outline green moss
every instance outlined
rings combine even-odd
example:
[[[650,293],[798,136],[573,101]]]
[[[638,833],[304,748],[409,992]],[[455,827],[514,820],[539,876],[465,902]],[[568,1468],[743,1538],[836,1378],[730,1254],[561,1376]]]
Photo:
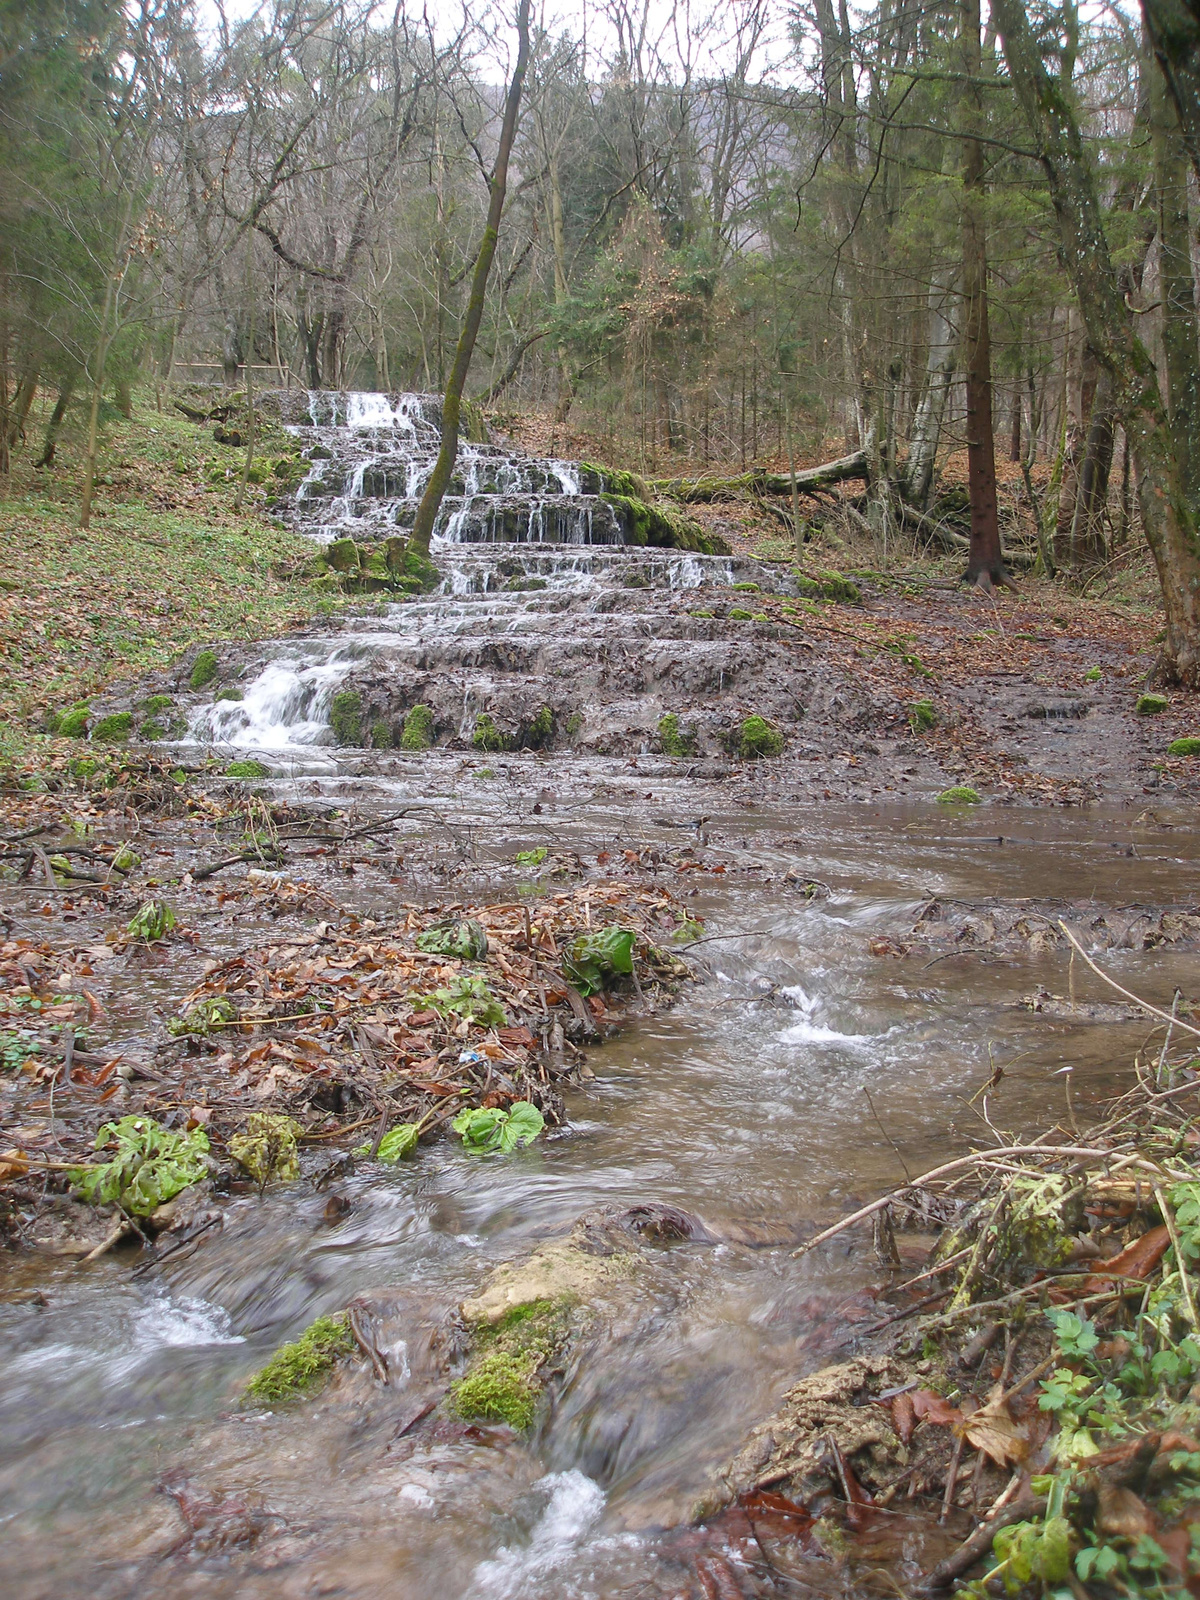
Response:
[[[427,558],[408,549],[406,541],[396,536],[386,541],[384,549],[386,570],[395,586],[409,592],[417,593],[437,590],[441,584],[441,574],[435,564]]]
[[[84,703],[62,712],[54,721],[51,731],[61,737],[71,737],[80,738],[86,736],[90,707]]]
[[[434,721],[431,707],[418,703],[407,712],[405,719],[400,744],[401,750],[420,751],[431,747],[434,741]]]
[[[1168,754],[1174,756],[1182,756],[1187,757],[1200,756],[1200,738],[1194,737],[1183,737],[1173,741],[1168,747]]]
[[[669,757],[686,757],[694,753],[695,745],[695,733],[682,731],[678,719],[675,713],[667,713],[659,719],[658,730],[662,752]]]
[[[1102,676],[1102,669],[1098,666],[1093,666],[1084,675],[1084,681],[1089,682],[1096,682],[1101,680]]]
[[[974,788],[964,785],[956,785],[948,788],[936,797],[938,804],[953,805],[959,804],[972,805],[981,804],[981,796]]]
[[[169,709],[173,706],[173,700],[171,696],[166,694],[152,695],[142,702],[141,709],[146,716],[156,716],[160,713]]]
[[[752,715],[743,722],[739,731],[738,754],[744,759],[755,759],[780,755],[785,747],[782,734],[759,715]]]
[[[578,712],[573,712],[567,719],[565,726],[567,734],[572,739],[576,737],[581,730],[584,724],[584,717]]]
[[[911,704],[908,709],[908,717],[910,729],[914,734],[931,729],[937,724],[936,710],[932,702],[928,700],[920,700]]]
[[[505,1422],[519,1432],[527,1430],[533,1422],[545,1383],[540,1373],[559,1351],[567,1338],[566,1309],[552,1300],[538,1300],[511,1310],[493,1326],[477,1329],[475,1352],[467,1374],[451,1386],[452,1406],[461,1418]]]
[[[195,657],[189,681],[190,689],[197,690],[204,688],[216,678],[218,671],[218,660],[215,652],[210,648],[203,648]]]
[[[385,719],[379,719],[373,723],[370,732],[371,746],[376,749],[387,749],[391,748],[393,741],[391,725]]]
[[[838,573],[830,571],[820,573],[816,579],[800,573],[796,574],[797,587],[802,595],[823,600],[851,604],[861,604],[862,596],[858,584]]]
[[[251,758],[232,762],[225,770],[225,776],[234,778],[247,779],[262,779],[270,777],[270,769],[260,761]]]
[[[1144,693],[1138,697],[1135,710],[1138,714],[1147,716],[1160,714],[1166,711],[1169,703],[1166,697],[1153,693]]]
[[[113,714],[102,719],[94,725],[91,735],[93,741],[118,743],[126,741],[132,732],[133,720],[132,713],[127,711]]]
[[[340,1358],[350,1355],[355,1350],[355,1341],[344,1315],[318,1317],[295,1341],[282,1346],[263,1369],[250,1380],[244,1392],[244,1399],[252,1402],[274,1404],[291,1400],[311,1390],[324,1380]]]
[[[241,702],[244,698],[244,691],[238,687],[227,685],[219,689],[214,696],[214,702],[228,701],[233,702]]]
[[[732,586],[733,590],[741,592],[758,592],[760,586],[754,582],[744,581],[735,583]]]
[[[720,536],[707,533],[699,523],[676,508],[661,504],[649,504],[645,499],[633,494],[608,491],[601,495],[616,511],[622,523],[628,543],[639,547],[673,548],[711,554],[731,554],[729,547]]]
[[[729,620],[753,620],[753,614],[747,609],[740,607],[732,607],[728,614]]]
[[[341,746],[356,746],[360,744],[362,728],[362,701],[357,689],[343,689],[333,695],[330,705],[330,724],[337,744]]]
[[[471,743],[478,750],[489,752],[497,752],[510,749],[512,745],[511,739],[497,728],[490,714],[480,713],[477,717]]]
[[[549,705],[542,705],[539,710],[527,726],[523,728],[521,742],[523,747],[537,749],[545,747],[553,736],[553,713]]]
[[[343,574],[356,573],[360,566],[360,548],[353,539],[343,538],[331,542],[325,549],[324,558],[329,568]]]

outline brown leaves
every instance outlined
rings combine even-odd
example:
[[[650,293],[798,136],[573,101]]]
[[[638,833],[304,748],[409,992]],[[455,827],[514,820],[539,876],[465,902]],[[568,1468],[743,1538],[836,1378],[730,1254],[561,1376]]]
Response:
[[[1144,1280],[1159,1263],[1170,1243],[1170,1234],[1166,1226],[1162,1225],[1149,1231],[1099,1267],[1085,1281],[1083,1291],[1084,1295],[1102,1292],[1115,1277]]]

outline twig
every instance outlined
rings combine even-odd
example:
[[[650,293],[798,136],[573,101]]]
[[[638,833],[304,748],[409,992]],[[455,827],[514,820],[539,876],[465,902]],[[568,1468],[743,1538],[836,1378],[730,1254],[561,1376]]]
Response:
[[[996,1533],[1002,1528],[1026,1519],[1045,1507],[1046,1499],[1030,1494],[1022,1495],[980,1525],[963,1544],[930,1571],[918,1585],[918,1591],[927,1592],[946,1587],[965,1572],[989,1550]]]
[[[1200,1322],[1197,1317],[1197,1309],[1174,1214],[1161,1187],[1155,1183],[1154,1194],[1170,1237],[1180,1275],[1189,1320],[1194,1334],[1200,1335]]]
[[[795,1250],[792,1255],[798,1259],[819,1245],[901,1197],[901,1189],[897,1189],[862,1208],[821,1232]],[[1112,1159],[1117,1152],[1110,1149],[1098,1149],[1076,1146],[1048,1146],[1032,1144],[1006,1147],[1005,1155],[1048,1155],[1107,1161]],[[985,1162],[994,1155],[994,1150],[973,1153],[932,1169],[904,1187],[918,1187],[947,1174]]]
[[[348,1311],[348,1325],[357,1344],[370,1361],[377,1377],[384,1386],[389,1386],[389,1377],[386,1359],[378,1349],[375,1343],[368,1335],[362,1326],[358,1307],[351,1307]]]
[[[1070,942],[1097,976],[1119,993],[1142,1009],[1176,1027],[1181,1028],[1200,1039],[1200,1030],[1141,999],[1126,989],[1105,973],[1091,958],[1075,938],[1061,918],[1058,924]]]
[[[77,1264],[77,1268],[89,1263],[108,1252],[127,1232],[131,1231],[131,1225],[129,1220],[124,1214],[120,1214],[118,1220],[110,1232],[103,1241],[82,1258]]]
[[[953,1453],[949,1467],[942,1508],[938,1519],[939,1524],[944,1524],[949,1514],[957,1484],[957,1479],[964,1443],[964,1435],[960,1434],[956,1440]]]
[[[900,1150],[888,1132],[879,1116],[870,1093],[865,1084],[861,1086],[864,1095],[867,1099],[873,1116],[881,1132],[897,1156],[908,1183],[912,1183],[911,1174]]]

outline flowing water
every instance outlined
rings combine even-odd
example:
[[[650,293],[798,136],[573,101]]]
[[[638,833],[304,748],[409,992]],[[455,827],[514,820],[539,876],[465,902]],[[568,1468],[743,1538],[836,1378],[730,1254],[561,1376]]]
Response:
[[[207,709],[196,735],[285,755],[277,789],[411,811],[416,830],[474,830],[477,875],[543,837],[592,846],[625,831],[666,850],[688,836],[718,838],[744,868],[767,867],[771,882],[709,878],[688,905],[709,924],[697,983],[673,1011],[641,1018],[589,1059],[594,1078],[568,1096],[569,1127],[514,1157],[471,1158],[447,1141],[386,1173],[370,1168],[336,1180],[351,1209],[329,1221],[326,1190],[307,1183],[232,1199],[197,1247],[142,1275],[112,1255],[84,1270],[11,1254],[0,1263],[0,1563],[6,1595],[285,1597],[319,1594],[533,1600],[681,1595],[679,1551],[661,1531],[685,1521],[717,1470],[795,1379],[831,1359],[877,1312],[873,1294],[886,1275],[859,1234],[797,1261],[788,1244],[801,1231],[987,1135],[983,1115],[1016,1129],[1065,1113],[1062,1068],[1071,1068],[1076,1116],[1085,1117],[1125,1072],[1147,1026],[1051,1019],[1019,1005],[1037,987],[1104,997],[1057,956],[940,959],[872,955],[871,940],[910,928],[927,893],[974,903],[987,896],[1162,903],[1196,880],[1196,835],[1167,815],[1003,811],[959,817],[922,803],[786,811],[731,802],[676,772],[618,784],[619,762],[510,755],[503,796],[436,752],[401,770],[371,769],[326,742],[330,689],[364,653],[388,671],[451,638],[609,626],[609,611],[546,609],[558,590],[593,604],[612,588],[611,554],[559,550],[537,556],[550,589],[494,594],[498,553],[447,565],[447,593],[329,636],[272,647],[237,706]],[[702,1219],[710,1239],[649,1249],[637,1280],[609,1297],[600,1332],[565,1375],[552,1417],[534,1439],[518,1444],[468,1430],[405,1430],[436,1387],[438,1337],[448,1310],[479,1287],[493,1263],[521,1257],[598,1209],[653,1203],[673,1204]],[[359,1294],[380,1304],[393,1383],[384,1391],[362,1371],[321,1401],[280,1415],[237,1411],[238,1383],[282,1341]],[[1166,1002],[1190,963],[1166,950],[1115,954],[1111,969],[1151,999]],[[365,430],[420,428],[422,420],[389,401],[355,412]],[[650,581],[666,586],[692,581],[684,557],[659,556]],[[829,898],[806,901],[782,876],[827,883]],[[190,1497],[194,1541],[184,1545],[177,1499]],[[976,1093],[995,1065],[1006,1074],[986,1103]],[[897,1545],[890,1558],[910,1578],[916,1556]]]

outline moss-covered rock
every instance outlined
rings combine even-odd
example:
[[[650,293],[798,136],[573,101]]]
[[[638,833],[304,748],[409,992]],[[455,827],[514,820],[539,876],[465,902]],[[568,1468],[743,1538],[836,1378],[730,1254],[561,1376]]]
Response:
[[[330,724],[336,743],[341,746],[357,746],[361,744],[363,708],[361,696],[353,687],[335,692],[330,703]]]
[[[512,749],[512,740],[497,727],[489,713],[479,713],[477,717],[471,743],[475,749],[487,752],[497,752]]]
[[[523,748],[542,749],[549,744],[553,736],[553,712],[548,705],[543,704],[531,720],[521,729],[521,744]]]
[[[384,547],[385,565],[393,583],[404,591],[413,593],[430,592],[439,589],[441,582],[441,573],[432,561],[416,552],[409,550],[406,541],[397,537],[387,539]]]
[[[214,695],[214,702],[241,702],[244,698],[244,691],[239,687],[232,685],[223,685]]]
[[[1200,756],[1200,738],[1188,736],[1174,740],[1168,747],[1168,754],[1173,756],[1190,757]]]
[[[198,652],[194,659],[189,681],[192,690],[200,690],[215,680],[218,674],[219,664],[215,651],[210,648],[204,648]]]
[[[936,725],[937,721],[936,709],[930,700],[919,700],[912,703],[908,708],[908,718],[911,731],[917,733],[930,730]]]
[[[87,732],[90,708],[87,704],[79,704],[58,714],[51,720],[51,732],[61,737],[83,738]]]
[[[739,729],[737,752],[744,759],[757,759],[776,756],[782,753],[784,746],[784,736],[762,717],[756,714],[746,718]]]
[[[670,757],[681,758],[693,755],[695,747],[695,733],[683,730],[675,713],[666,713],[659,720],[658,731],[662,753]]]
[[[377,719],[372,725],[370,731],[370,742],[372,747],[379,750],[390,749],[393,743],[393,732],[391,724],[385,719]]]
[[[1136,704],[1136,712],[1140,715],[1146,716],[1162,714],[1168,709],[1169,703],[1165,696],[1155,693],[1143,693],[1138,698]]]
[[[741,607],[731,607],[728,613],[729,619],[737,621],[746,620],[753,620],[753,614],[748,609]]]
[[[857,605],[862,603],[861,589],[855,581],[835,572],[823,572],[815,578],[797,571],[795,575],[795,581],[800,594],[808,598]]]
[[[130,737],[133,727],[133,717],[131,712],[126,711],[112,714],[97,721],[91,729],[92,742],[119,743],[124,742]]]
[[[263,1369],[250,1380],[244,1392],[244,1399],[250,1403],[277,1404],[291,1400],[311,1391],[325,1380],[339,1360],[354,1353],[355,1341],[345,1314],[318,1317],[295,1341],[282,1346]]]
[[[730,548],[720,536],[706,532],[699,523],[672,505],[662,502],[652,504],[636,496],[608,491],[600,496],[609,503],[620,518],[628,544],[640,547],[672,548],[707,554],[731,554]]]
[[[270,769],[259,760],[251,758],[234,761],[225,768],[225,776],[240,779],[264,779],[270,777]]]
[[[342,538],[333,541],[325,548],[324,559],[330,569],[341,574],[357,573],[360,567],[360,546],[351,538]]]
[[[423,704],[416,704],[406,714],[400,742],[400,749],[408,751],[420,751],[431,747],[434,741],[434,720],[431,708]]]
[[[976,805],[982,803],[982,796],[973,788],[966,785],[955,785],[943,791],[936,797],[937,803],[945,805]]]
[[[544,1298],[509,1310],[496,1323],[479,1325],[475,1335],[475,1351],[467,1373],[451,1386],[451,1404],[460,1417],[506,1423],[520,1433],[533,1424],[544,1387],[542,1374],[566,1342],[569,1333],[565,1306]]]

